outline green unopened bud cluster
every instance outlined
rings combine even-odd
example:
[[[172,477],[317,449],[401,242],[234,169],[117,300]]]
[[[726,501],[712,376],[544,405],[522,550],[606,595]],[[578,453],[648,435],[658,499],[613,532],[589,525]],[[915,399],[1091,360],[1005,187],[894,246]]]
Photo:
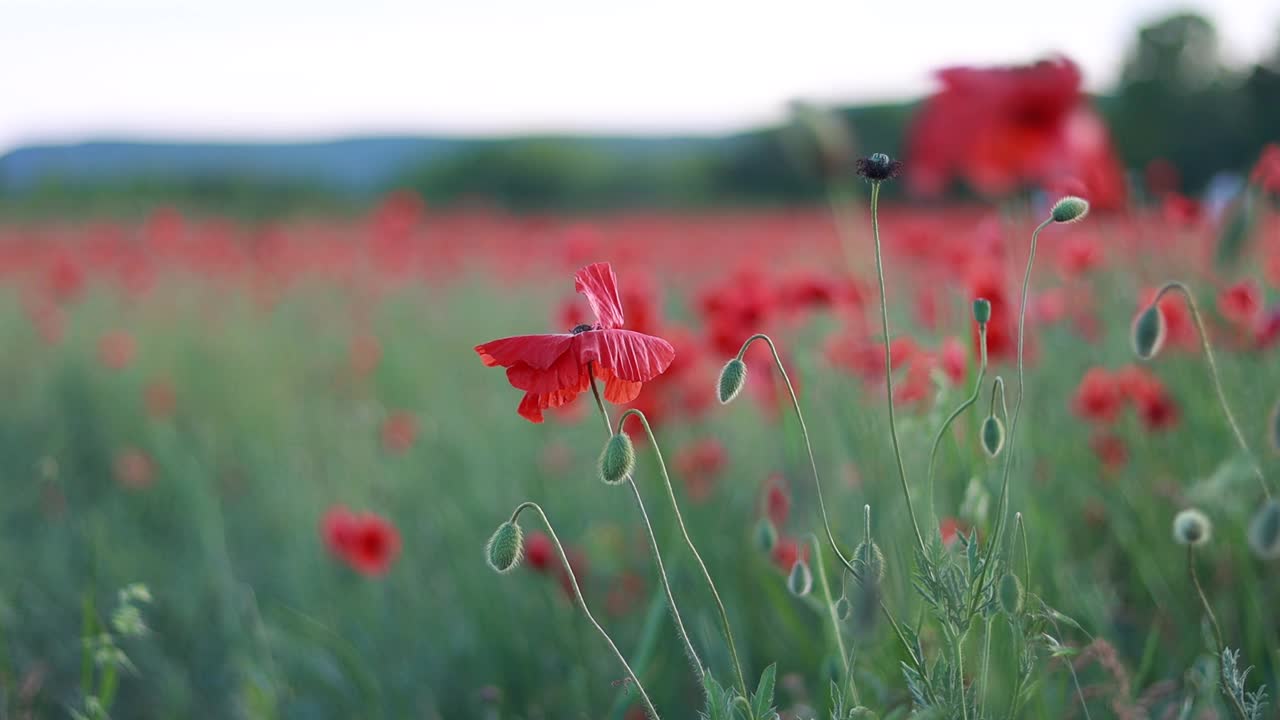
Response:
[[[718,379],[718,397],[721,404],[727,404],[736,398],[744,386],[747,372],[747,365],[740,358],[732,358],[723,368]]]
[[[599,459],[599,465],[600,477],[606,484],[615,485],[622,483],[633,471],[635,463],[635,448],[627,433],[619,432],[612,435],[608,441]]]
[[[523,551],[523,536],[521,527],[514,521],[507,521],[498,527],[488,541],[485,548],[485,556],[487,564],[498,573],[505,573],[515,568],[522,559]]]
[[[1153,358],[1162,348],[1166,335],[1166,325],[1164,317],[1157,304],[1153,303],[1135,318],[1131,332],[1131,340],[1134,352],[1140,359],[1147,360]]]
[[[1074,196],[1068,196],[1061,199],[1052,207],[1051,214],[1053,221],[1057,223],[1073,223],[1081,220],[1088,214],[1089,204],[1085,199]]]

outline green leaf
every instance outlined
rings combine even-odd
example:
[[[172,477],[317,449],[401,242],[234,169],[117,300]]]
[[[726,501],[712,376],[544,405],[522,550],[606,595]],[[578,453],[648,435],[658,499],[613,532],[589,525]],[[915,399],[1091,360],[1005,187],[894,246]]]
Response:
[[[755,720],[765,720],[772,709],[776,678],[776,663],[768,666],[762,673],[752,700],[752,710]]]

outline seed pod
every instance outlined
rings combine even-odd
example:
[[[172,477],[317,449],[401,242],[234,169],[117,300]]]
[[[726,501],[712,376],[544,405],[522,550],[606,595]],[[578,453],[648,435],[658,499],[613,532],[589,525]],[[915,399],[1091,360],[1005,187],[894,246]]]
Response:
[[[1264,560],[1274,560],[1280,558],[1280,500],[1272,499],[1262,505],[1251,520],[1248,530],[1248,538],[1251,548],[1258,557]]]
[[[727,404],[737,397],[744,386],[747,372],[747,367],[741,359],[733,358],[722,369],[718,382],[718,397],[721,404]]]
[[[787,584],[788,589],[794,596],[801,597],[805,596],[811,591],[813,579],[811,570],[804,560],[797,560],[793,566],[788,577]]]
[[[1175,517],[1173,523],[1173,535],[1176,542],[1183,545],[1198,546],[1209,541],[1212,531],[1212,525],[1208,517],[1198,509],[1191,508],[1180,511]]]
[[[865,540],[854,549],[852,564],[856,572],[856,579],[861,583],[869,582],[877,585],[882,581],[885,571],[885,559],[882,551],[874,541],[869,542]]]
[[[976,322],[980,324],[986,324],[990,321],[992,310],[992,306],[989,300],[982,298],[978,298],[973,301],[973,313]]]
[[[776,545],[778,536],[777,531],[771,520],[767,517],[761,519],[757,524],[754,535],[756,545],[762,552],[771,552]]]
[[[505,573],[516,567],[522,559],[523,551],[523,538],[522,531],[519,525],[512,521],[507,521],[499,526],[488,541],[485,550],[486,560],[490,567],[499,573]]]
[[[1001,579],[998,591],[998,597],[1001,609],[1009,616],[1016,616],[1023,610],[1025,594],[1023,586],[1018,577],[1012,573],[1007,573]]]
[[[1005,438],[1005,432],[1003,424],[995,415],[989,415],[982,424],[980,436],[982,447],[989,457],[994,458],[1001,452]]]
[[[851,613],[852,608],[850,602],[846,596],[842,596],[836,601],[834,609],[839,620],[843,621],[847,620]]]
[[[1157,304],[1152,304],[1135,318],[1131,330],[1131,338],[1132,346],[1136,355],[1143,360],[1151,359],[1160,352],[1166,337],[1166,323],[1164,317]]]
[[[600,477],[606,484],[615,485],[624,481],[634,468],[635,460],[635,453],[634,446],[630,438],[626,433],[618,432],[609,438],[599,460]]]
[[[1073,196],[1067,196],[1059,200],[1052,208],[1051,213],[1053,221],[1057,223],[1070,223],[1080,221],[1088,214],[1089,204],[1086,200]]]

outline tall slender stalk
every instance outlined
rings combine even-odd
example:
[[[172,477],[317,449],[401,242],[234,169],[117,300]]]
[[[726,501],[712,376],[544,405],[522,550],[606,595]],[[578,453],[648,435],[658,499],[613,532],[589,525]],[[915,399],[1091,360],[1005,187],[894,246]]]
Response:
[[[689,660],[701,685],[705,675],[704,667],[689,638],[674,598],[654,530],[639,490],[633,478],[628,476],[626,481],[632,490],[642,517],[654,556],[659,575],[676,627],[677,633],[683,643]],[[597,407],[605,424],[607,434],[612,436],[612,425],[597,386],[593,370],[590,373],[590,384]]]
[[[816,568],[826,607],[832,626],[832,631],[836,641],[838,650],[841,656],[843,670],[847,678],[851,696],[855,704],[861,704],[860,696],[853,676],[850,669],[850,660],[841,631],[840,622],[835,607],[821,552],[821,543],[816,535],[810,534],[811,545],[814,552],[814,564]],[[843,571],[840,576],[845,577]]]
[[[1226,648],[1220,626],[1199,579],[1195,563],[1195,551],[1194,546],[1189,544],[1187,558],[1188,573],[1204,610],[1210,622],[1216,644],[1215,651],[1216,659],[1222,669],[1222,654]],[[1227,696],[1231,703],[1232,709],[1241,720],[1248,720],[1248,714],[1233,693],[1227,690],[1228,680],[1224,667],[1221,671],[1223,694]]]
[[[621,433],[628,417],[635,416],[640,420],[654,450],[662,478],[666,487],[675,517],[686,544],[694,556],[710,590],[718,610],[741,692],[743,697],[749,697],[749,693],[743,673],[729,621],[724,605],[702,557],[690,537],[675,495],[668,471],[656,438],[646,417],[642,411],[633,408],[625,411],[618,419],[616,432]]]
[[[929,504],[931,528],[937,529],[938,525],[936,514],[934,491],[934,471],[937,451],[946,432],[954,421],[970,407],[975,404],[980,395],[988,363],[987,333],[987,323],[979,323],[980,366],[974,384],[972,393],[947,417],[937,431],[930,451],[926,485]]]
[[[1158,292],[1152,302],[1152,306],[1157,306],[1165,294],[1174,290],[1182,295],[1189,309],[1197,329],[1202,349],[1213,385],[1220,404],[1237,442],[1248,458],[1266,498],[1270,501],[1272,493],[1263,471],[1230,407],[1220,378],[1220,374],[1203,319],[1193,294],[1183,282],[1173,281],[1165,284]]]
[[[597,631],[602,635],[635,686],[652,720],[659,720],[658,713],[640,680],[610,636],[593,616],[582,594],[575,574],[562,545],[547,515],[537,503],[527,501],[517,506],[512,514],[511,520],[514,524],[525,509],[533,509],[538,515],[546,528],[559,556],[572,587],[578,605]]]
[[[906,503],[919,549],[923,556],[925,549],[922,535],[915,513],[908,484],[896,427],[894,395],[893,388],[891,346],[889,331],[887,302],[880,235],[878,223],[878,201],[881,183],[873,180],[870,203],[875,253],[875,257],[880,296],[885,362],[885,372],[890,433],[897,467]]]

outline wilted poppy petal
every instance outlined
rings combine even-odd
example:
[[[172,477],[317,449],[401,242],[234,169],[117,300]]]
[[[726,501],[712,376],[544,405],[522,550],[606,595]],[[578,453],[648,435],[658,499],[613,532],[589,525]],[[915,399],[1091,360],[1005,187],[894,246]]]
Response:
[[[490,367],[499,366],[509,367],[522,363],[537,369],[548,369],[569,347],[576,336],[569,334],[541,334],[510,337],[496,340],[479,345],[474,348],[485,365]]]
[[[575,290],[586,297],[602,328],[607,329],[619,328],[625,323],[617,286],[617,277],[608,263],[595,263],[579,270],[575,276]]]
[[[560,407],[570,402],[581,392],[586,388],[581,389],[574,389],[559,390],[548,393],[526,393],[517,409],[518,414],[535,423],[543,422],[543,410]]]
[[[648,382],[666,370],[674,359],[676,352],[670,343],[658,337],[626,330],[603,330],[580,334],[577,355],[581,362],[595,361],[600,367],[612,370],[617,377],[631,382]]]
[[[637,398],[642,388],[642,383],[637,381],[630,381],[619,378],[610,370],[602,367],[597,372],[597,377],[605,383],[604,399],[615,404],[625,404],[631,402]]]
[[[513,387],[533,393],[547,393],[563,389],[585,390],[589,381],[586,365],[580,362],[573,352],[569,352],[562,355],[551,367],[544,369],[534,368],[524,363],[519,363],[507,369],[508,380]]]

